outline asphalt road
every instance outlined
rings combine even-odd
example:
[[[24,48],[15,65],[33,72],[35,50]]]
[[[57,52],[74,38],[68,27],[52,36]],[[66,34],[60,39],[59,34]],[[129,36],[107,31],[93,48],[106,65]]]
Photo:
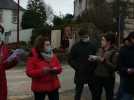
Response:
[[[14,69],[7,71],[8,87],[8,93],[10,100],[32,100],[32,93],[30,87],[31,89],[31,79],[26,76],[24,68],[20,69]],[[62,100],[73,100],[74,94],[74,90],[75,86],[73,81],[74,73],[73,69],[71,69],[68,65],[64,65],[63,68],[63,73],[60,75],[59,75],[61,82],[61,87],[60,91],[61,97],[60,95],[61,99]],[[89,100],[90,97],[91,99],[90,93],[87,87],[85,85],[85,88],[83,94],[83,100]],[[116,75],[116,80],[115,91],[117,90],[119,81],[119,77],[117,76]]]

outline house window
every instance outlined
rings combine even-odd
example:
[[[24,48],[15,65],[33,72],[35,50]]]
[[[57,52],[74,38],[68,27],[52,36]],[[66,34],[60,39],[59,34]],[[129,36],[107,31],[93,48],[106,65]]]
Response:
[[[132,19],[134,18],[134,7],[132,5],[131,7],[129,7],[128,12],[128,16],[131,20]]]
[[[9,38],[11,35],[11,31],[7,32],[5,32],[5,42],[8,43],[9,42]]]
[[[3,20],[3,10],[0,10],[0,22],[4,21]]]
[[[15,10],[11,13],[13,14],[12,17],[12,22],[15,24],[17,24],[17,11]]]

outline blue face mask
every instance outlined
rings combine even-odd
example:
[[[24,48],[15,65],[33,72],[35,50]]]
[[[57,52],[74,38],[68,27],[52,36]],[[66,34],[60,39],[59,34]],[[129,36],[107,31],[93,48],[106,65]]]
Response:
[[[4,41],[5,39],[5,37],[3,33],[1,31],[0,34],[0,41]]]
[[[45,51],[48,53],[51,53],[52,52],[52,48],[51,47],[47,47],[49,48]]]
[[[80,39],[84,42],[89,42],[90,40],[90,38],[89,37],[85,37]]]

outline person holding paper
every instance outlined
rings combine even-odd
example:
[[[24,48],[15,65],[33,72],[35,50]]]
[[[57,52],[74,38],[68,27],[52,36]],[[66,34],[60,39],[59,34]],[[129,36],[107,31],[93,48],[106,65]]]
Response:
[[[49,98],[49,100],[59,100],[59,93],[58,91],[60,87],[60,82],[58,76],[61,73],[62,69],[59,61],[54,53],[53,53],[49,39],[45,37],[41,36],[40,36],[35,40],[35,44],[33,48],[32,49],[27,61],[26,72],[28,76],[32,79],[32,90],[34,94],[34,99],[37,100],[44,100],[46,96],[47,94]]]
[[[120,81],[120,85],[119,92],[118,92],[116,100],[133,100],[134,96],[134,32],[130,32],[128,35],[127,40],[128,38],[129,45],[126,46],[121,48],[119,54],[120,52],[119,57],[119,67]]]
[[[107,33],[106,35],[102,36],[101,44],[101,48],[97,55],[99,56],[90,55],[90,56],[89,60],[91,61],[95,60],[99,63],[98,64],[95,70],[95,90],[93,91],[96,91],[95,97],[96,95],[96,100],[101,100],[101,96],[104,88],[106,95],[106,100],[113,100],[113,95],[115,80],[115,71],[117,67],[118,50],[116,48],[115,44],[116,40],[116,36],[115,35],[111,33]]]
[[[97,50],[97,48],[94,43],[92,43],[91,39],[90,41],[90,37],[88,33],[88,28],[84,28],[86,27],[82,28],[81,28],[79,32],[80,40],[78,43],[74,44],[74,46],[73,46],[69,55],[69,60],[68,58],[69,63],[73,69],[74,69],[75,73],[74,81],[76,86],[75,91],[75,95],[74,100],[81,100],[82,93],[84,86],[85,85],[87,84],[89,88],[90,92],[91,90],[92,100],[96,100],[95,97],[96,92],[94,90],[95,86],[94,88],[94,72],[96,68],[96,63],[93,61],[89,61],[88,59],[90,55],[95,55]]]
[[[6,44],[4,42],[4,37],[3,39],[4,35],[3,37],[4,33],[4,29],[0,24],[0,100],[7,100],[7,86],[6,73],[5,74],[6,69],[10,69],[11,68],[17,64],[17,60],[14,60],[17,58],[15,58],[10,62],[7,61],[7,60],[9,56],[9,51]]]

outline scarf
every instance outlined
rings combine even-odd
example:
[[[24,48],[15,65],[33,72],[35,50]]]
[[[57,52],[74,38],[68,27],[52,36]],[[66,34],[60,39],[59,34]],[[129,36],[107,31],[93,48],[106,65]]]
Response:
[[[43,52],[41,54],[44,59],[47,60],[51,60],[53,56],[53,52],[49,53]]]
[[[0,41],[4,41],[3,42],[5,41],[5,37],[4,33],[1,33],[0,31]]]

